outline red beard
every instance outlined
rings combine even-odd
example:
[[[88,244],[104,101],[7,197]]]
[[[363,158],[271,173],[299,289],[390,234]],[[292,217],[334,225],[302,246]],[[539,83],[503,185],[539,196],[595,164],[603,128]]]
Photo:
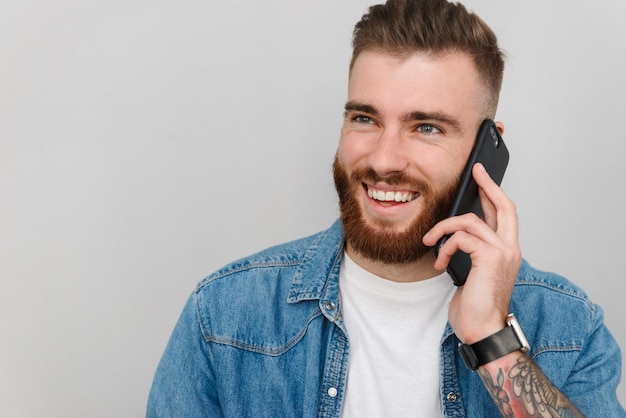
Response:
[[[334,181],[339,198],[341,216],[345,237],[352,249],[369,259],[387,264],[398,264],[416,261],[431,251],[431,247],[425,246],[422,242],[422,237],[438,222],[446,217],[456,189],[458,181],[442,190],[436,193],[426,182],[411,178],[404,174],[394,174],[383,178],[370,168],[355,170],[350,177],[336,156],[333,166]],[[424,208],[419,215],[405,231],[397,232],[392,229],[391,223],[381,220],[374,221],[376,229],[367,223],[355,195],[361,191],[365,180],[373,182],[383,181],[390,185],[403,185],[420,192],[418,199],[423,199]]]

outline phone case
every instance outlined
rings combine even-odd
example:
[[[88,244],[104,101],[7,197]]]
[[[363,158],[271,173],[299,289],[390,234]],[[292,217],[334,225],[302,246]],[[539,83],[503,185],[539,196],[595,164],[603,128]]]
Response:
[[[504,143],[493,120],[487,119],[480,126],[474,146],[464,170],[449,212],[448,217],[456,216],[472,212],[483,218],[483,214],[478,193],[478,187],[472,176],[472,168],[478,162],[482,163],[489,174],[496,184],[500,185],[502,181],[509,159],[509,152]],[[469,255],[461,251],[457,251],[451,258],[447,270],[456,285],[461,287],[465,282],[471,268],[471,259]],[[442,238],[435,247],[436,254],[449,237],[449,235]]]

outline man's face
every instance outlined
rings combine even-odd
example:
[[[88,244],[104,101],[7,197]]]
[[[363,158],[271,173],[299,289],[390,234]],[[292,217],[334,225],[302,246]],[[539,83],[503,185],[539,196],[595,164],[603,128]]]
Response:
[[[335,184],[340,198],[341,214],[349,251],[354,251],[369,259],[386,263],[405,263],[417,260],[431,250],[421,243],[422,236],[437,222],[445,217],[462,170],[470,153],[479,125],[485,117],[486,90],[470,57],[464,53],[452,52],[441,55],[413,54],[405,58],[399,58],[380,51],[364,51],[356,59],[350,75],[348,98],[339,146],[334,165]]]

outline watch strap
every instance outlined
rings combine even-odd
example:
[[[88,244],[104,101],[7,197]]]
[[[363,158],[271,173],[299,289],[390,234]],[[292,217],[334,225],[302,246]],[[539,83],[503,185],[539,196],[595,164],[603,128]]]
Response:
[[[511,314],[507,320],[508,325],[503,329],[492,335],[470,345],[461,343],[459,345],[459,351],[468,369],[475,370],[480,366],[488,363],[515,351],[520,350],[526,352],[529,348],[528,343],[519,325],[512,314]]]

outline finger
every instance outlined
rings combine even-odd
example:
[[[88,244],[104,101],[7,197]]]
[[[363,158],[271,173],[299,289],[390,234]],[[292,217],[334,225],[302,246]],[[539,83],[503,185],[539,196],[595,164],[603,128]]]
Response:
[[[468,214],[453,218],[449,218],[448,222],[442,221],[432,232],[436,234],[450,235],[443,245],[439,248],[435,262],[434,267],[441,270],[447,268],[452,256],[459,250],[469,254],[472,260],[473,269],[483,265],[507,265],[511,263],[519,267],[517,259],[521,257],[517,241],[507,242],[485,223],[473,214]],[[425,245],[430,245],[425,239]]]
[[[434,267],[440,270],[447,268],[454,254],[460,250],[468,254],[472,261],[472,267],[470,271],[470,276],[478,275],[484,278],[480,282],[486,279],[488,283],[496,279],[498,288],[510,288],[515,280],[521,261],[521,251],[517,245],[510,245],[501,239],[489,228],[483,224],[490,232],[489,237],[495,237],[495,242],[488,242],[473,234],[462,231],[458,231],[451,236],[440,249]],[[473,282],[479,283],[474,278]]]
[[[478,239],[474,236],[469,234],[464,231],[457,231],[447,239],[443,246],[440,247],[435,261],[434,268],[441,270],[447,268],[453,255],[459,250],[461,250],[471,255],[472,251],[476,251],[476,249],[480,244]]]
[[[423,238],[424,245],[435,245],[441,237],[448,235],[452,235],[458,232],[463,231],[493,245],[499,245],[501,242],[495,231],[474,213],[469,213],[445,219],[437,223]]]
[[[492,230],[497,231],[497,211],[495,207],[489,200],[483,190],[479,188],[478,190],[481,206],[483,213],[485,223],[489,226]]]
[[[517,241],[518,235],[517,218],[517,214],[515,205],[498,185],[492,180],[482,164],[476,164],[473,168],[472,173],[477,184],[484,194],[484,195],[493,207],[495,211],[495,223],[493,219],[489,221],[491,225],[496,225],[496,232],[508,242],[512,242]],[[490,211],[489,217],[493,217],[493,211],[487,210]]]

